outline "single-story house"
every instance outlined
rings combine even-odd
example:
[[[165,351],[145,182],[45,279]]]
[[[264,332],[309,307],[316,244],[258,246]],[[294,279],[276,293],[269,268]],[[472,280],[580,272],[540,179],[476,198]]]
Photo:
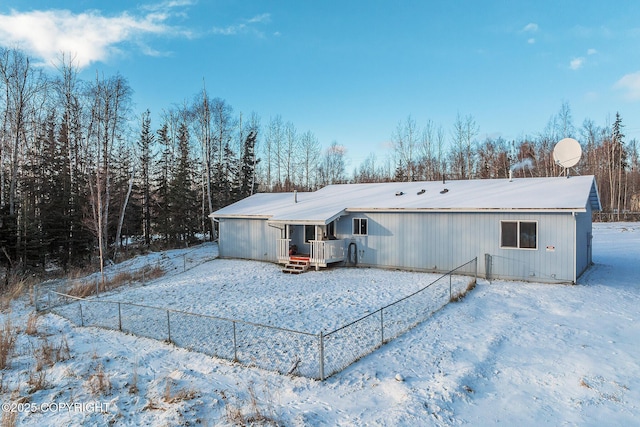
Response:
[[[221,257],[269,261],[285,264],[301,254],[317,269],[336,262],[359,266],[445,272],[478,257],[477,272],[482,278],[574,283],[592,262],[592,212],[601,209],[597,186],[593,176],[561,177],[352,184],[330,185],[313,192],[273,193],[258,193],[210,214],[219,224],[219,253]]]

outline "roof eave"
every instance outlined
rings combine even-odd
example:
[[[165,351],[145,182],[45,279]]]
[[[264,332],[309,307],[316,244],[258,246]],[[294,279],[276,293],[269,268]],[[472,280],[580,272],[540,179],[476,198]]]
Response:
[[[569,213],[576,212],[581,213],[586,211],[586,207],[577,207],[573,208],[349,208],[345,210],[348,212],[371,212],[394,213],[400,212],[413,213],[427,212],[440,213],[503,213],[507,212],[530,213]]]
[[[240,214],[220,214],[212,213],[208,216],[211,218],[218,219],[259,219],[268,220],[272,215],[262,215]]]

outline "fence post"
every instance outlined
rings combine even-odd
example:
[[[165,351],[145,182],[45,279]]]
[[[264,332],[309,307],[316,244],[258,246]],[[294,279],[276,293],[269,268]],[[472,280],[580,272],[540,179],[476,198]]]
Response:
[[[172,342],[171,336],[170,321],[170,312],[171,311],[167,310],[167,319],[168,337],[168,342]]]
[[[51,292],[49,289],[48,294],[48,309],[51,309]]]
[[[485,253],[485,278],[488,282],[489,281],[491,280],[492,272],[492,258],[491,254]]]
[[[233,337],[234,355],[234,361],[238,362],[237,353],[237,346],[236,327],[236,322],[234,321],[232,322],[233,326]]]
[[[83,313],[82,310],[82,304],[83,303],[79,302],[80,316],[81,323],[81,327],[84,327]]]
[[[384,322],[383,313],[383,309],[380,309],[380,317],[381,335],[381,345],[385,344],[384,343]]]
[[[121,307],[121,303],[119,301],[118,303],[118,308],[119,326],[119,331],[122,331]]]
[[[478,257],[476,256],[474,260],[475,260],[475,264],[474,279],[475,283],[477,283],[478,271]]]
[[[38,298],[38,291],[39,287],[37,283],[35,286],[34,284],[34,295],[35,307],[37,313],[39,311]]]
[[[321,329],[319,336],[319,371],[320,381],[324,381],[325,377],[324,368],[324,338],[322,330]]]
[[[99,280],[100,279],[96,278],[96,296],[99,296]]]
[[[451,302],[452,294],[452,275],[450,271],[449,276],[449,280],[450,296],[450,300]]]
[[[186,271],[186,254],[184,254],[183,257],[183,272]]]

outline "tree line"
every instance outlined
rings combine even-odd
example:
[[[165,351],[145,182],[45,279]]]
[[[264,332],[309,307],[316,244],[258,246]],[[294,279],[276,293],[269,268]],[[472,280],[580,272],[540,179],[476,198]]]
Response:
[[[429,122],[421,129],[411,116],[398,124],[392,138],[394,173],[390,175],[389,170],[374,167],[373,161],[363,163],[354,173],[354,179],[359,182],[371,182],[389,180],[403,181],[422,180],[436,180],[445,176],[451,179],[479,179],[517,177],[552,177],[566,174],[595,175],[603,210],[595,218],[605,220],[640,220],[640,174],[639,147],[636,138],[626,141],[621,113],[616,113],[613,123],[600,126],[590,119],[585,119],[579,128],[574,125],[569,104],[563,103],[559,111],[550,118],[546,126],[537,136],[508,141],[500,137],[479,139],[479,128],[472,116],[458,116],[448,137],[442,127]],[[553,159],[554,145],[563,138],[574,138],[581,142],[582,157],[576,166],[567,171]]]
[[[604,209],[619,216],[639,209],[638,147],[635,140],[625,141],[624,128],[620,114],[611,125],[599,126],[589,119],[575,129],[568,104],[564,104],[538,136],[514,141],[497,138],[478,139],[479,128],[472,116],[458,116],[450,131],[432,122],[419,126],[410,115],[391,132],[392,150],[381,162],[372,154],[349,173],[346,148],[334,141],[325,148],[311,130],[301,131],[277,114],[264,123],[256,113],[242,115],[223,99],[210,96],[205,87],[180,105],[169,106],[161,111],[159,122],[153,124],[150,110],[138,114],[132,108],[132,89],[123,75],[105,76],[98,72],[92,80],[82,80],[72,58],[62,57],[54,72],[47,74],[18,49],[0,49],[0,114],[0,264],[7,272],[46,268],[53,265],[65,268],[114,261],[132,241],[139,245],[183,246],[215,236],[215,226],[208,213],[258,192],[309,191],[334,183],[454,179],[505,178],[511,169],[515,176],[558,176],[562,171],[552,159],[553,144],[563,137],[574,137],[582,142],[584,157],[575,172],[596,175]]]

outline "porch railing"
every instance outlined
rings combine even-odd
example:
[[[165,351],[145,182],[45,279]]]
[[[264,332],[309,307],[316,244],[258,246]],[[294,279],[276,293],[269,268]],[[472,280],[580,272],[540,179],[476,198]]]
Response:
[[[287,263],[289,260],[289,250],[291,239],[277,239],[277,255],[278,263]]]
[[[345,259],[344,240],[330,240],[326,241],[322,240],[314,240],[309,241],[310,247],[310,261],[311,265],[326,267],[328,263],[342,261]]]

